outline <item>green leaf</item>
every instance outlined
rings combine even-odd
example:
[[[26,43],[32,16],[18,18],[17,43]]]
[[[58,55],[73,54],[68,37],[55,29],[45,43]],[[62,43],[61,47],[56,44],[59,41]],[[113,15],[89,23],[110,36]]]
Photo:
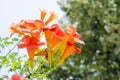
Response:
[[[0,78],[0,80],[5,80],[1,78]]]
[[[16,59],[15,57],[12,63],[12,69],[13,71],[18,68],[20,68],[22,61],[23,60],[16,60]]]
[[[18,52],[14,52],[10,54],[9,54],[8,58],[13,59],[17,56]]]
[[[3,57],[1,61],[2,61],[1,65],[3,66],[9,63],[9,59],[5,57]]]
[[[20,39],[16,38],[12,38],[12,41],[18,41]]]

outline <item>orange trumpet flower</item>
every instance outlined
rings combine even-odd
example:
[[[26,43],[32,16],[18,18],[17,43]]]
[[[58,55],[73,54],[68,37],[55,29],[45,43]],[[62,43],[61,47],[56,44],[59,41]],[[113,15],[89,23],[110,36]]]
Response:
[[[22,30],[18,27],[16,23],[12,23],[11,27],[10,28],[10,34],[11,32],[10,36],[11,36],[15,33],[17,33],[23,35],[24,34]]]
[[[41,30],[44,26],[44,22],[41,20],[23,20],[19,23],[19,27],[22,29],[27,29],[31,31],[36,30]]]
[[[78,53],[82,52],[81,51],[80,49],[75,46],[75,42],[77,42],[84,45],[86,44],[81,40],[80,39],[79,40],[80,36],[76,31],[75,27],[71,26],[68,28],[68,30],[66,34],[68,38],[66,43],[66,47],[63,53],[62,54],[62,55],[59,61],[56,65],[57,66],[58,66],[63,63],[64,60],[75,51]],[[66,38],[65,36],[64,38]]]
[[[46,22],[45,24],[47,25],[48,24],[53,20],[56,18],[57,18],[57,16],[54,12],[50,12],[50,16]]]
[[[44,26],[44,22],[40,20],[26,20],[22,21],[19,25],[19,26],[22,30],[24,33],[28,33],[32,36],[37,38],[40,39],[40,33],[42,30]]]
[[[58,17],[57,16],[53,11],[48,13],[50,13],[50,15],[46,21],[45,21],[45,25],[47,25],[53,20]],[[47,19],[46,15],[47,17],[48,11],[44,9],[42,10],[40,10],[40,18],[43,22],[44,21],[46,16]]]
[[[17,24],[13,23],[10,28],[11,34],[12,36],[13,33],[17,33],[23,35],[30,35],[39,39],[40,39],[40,33],[42,30],[44,26],[44,22],[40,20],[22,20],[21,22]]]
[[[47,13],[47,10],[43,9],[45,10],[40,10],[41,12],[41,17],[40,15],[41,18],[39,19],[44,20],[45,17]]]
[[[23,43],[18,45],[18,48],[26,48],[30,59],[30,63],[32,68],[34,67],[34,59],[35,53],[39,48],[39,46],[41,46],[45,44],[44,42],[39,42],[39,40],[35,37],[31,37],[27,35],[23,37],[22,41]]]
[[[55,47],[58,42],[61,41],[64,35],[64,30],[61,28],[60,27],[58,24],[53,24],[50,28],[48,27],[44,29],[46,40],[48,46],[52,48]]]

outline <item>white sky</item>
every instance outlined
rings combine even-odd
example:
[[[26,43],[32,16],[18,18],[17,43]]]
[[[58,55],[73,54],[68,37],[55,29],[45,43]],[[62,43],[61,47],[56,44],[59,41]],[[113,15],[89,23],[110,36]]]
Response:
[[[57,0],[0,0],[0,36],[5,37],[5,36],[9,36],[9,32],[8,30],[12,22],[18,22],[23,19],[36,19],[36,18],[38,19],[40,15],[39,16],[40,12],[39,14],[39,9],[47,9],[49,11],[53,11],[58,14],[59,17],[61,17],[63,13],[60,9],[58,3],[57,5]]]

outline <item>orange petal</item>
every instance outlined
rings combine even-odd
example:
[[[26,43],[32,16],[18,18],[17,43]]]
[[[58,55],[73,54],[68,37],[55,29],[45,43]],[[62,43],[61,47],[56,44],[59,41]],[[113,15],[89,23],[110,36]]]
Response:
[[[27,29],[32,30],[36,30],[36,26],[35,26],[34,22],[27,22],[27,27],[26,25]]]
[[[37,47],[34,47],[31,46],[27,47],[28,54],[30,58],[30,59],[34,59],[34,54],[37,49]]]
[[[80,38],[80,34],[76,32],[76,28],[73,26],[69,26],[68,28],[68,32],[71,32],[69,33],[73,35],[73,37]]]
[[[74,44],[75,43],[74,38],[71,34],[69,34],[70,38],[69,36],[68,42],[72,44]]]
[[[80,44],[85,45],[85,42],[75,37],[74,36],[74,41],[80,43]]]
[[[46,25],[56,18],[57,18],[57,16],[53,11],[52,13],[51,11],[50,16],[46,22]]]
[[[51,31],[47,29],[46,31],[45,29],[45,35],[46,41],[48,45],[53,43],[51,43],[52,36],[52,32]]]
[[[69,47],[68,47],[63,54],[59,62],[58,62],[56,66],[58,67],[58,66],[62,64],[67,57],[72,54],[72,52],[76,51],[75,50],[75,46],[74,45]]]
[[[52,40],[51,44],[52,42],[52,48],[56,46],[56,43],[57,45],[59,41],[60,43],[60,39],[59,39],[55,37],[53,38],[52,38],[51,42]]]
[[[30,59],[30,63],[32,68],[34,67],[34,59],[35,51],[40,47],[36,47],[30,46],[28,47],[27,48],[28,54]]]
[[[27,20],[22,20],[19,24],[20,29],[21,28],[24,28],[24,30],[27,26],[26,22],[27,24]]]
[[[18,46],[17,44],[18,48],[25,48],[27,46],[24,44],[18,44]]]
[[[43,28],[44,26],[44,22],[40,20],[35,20],[34,25],[36,26],[36,30],[39,30]]]
[[[26,45],[28,45],[30,42],[30,36],[27,35],[23,37],[22,42]]]
[[[40,41],[35,37],[30,37],[30,41],[29,45],[35,45]]]
[[[34,30],[38,30],[40,28],[40,24],[39,26],[38,23],[43,24],[38,21],[40,20],[25,20],[23,21],[19,24],[20,28],[25,29],[32,30],[30,31]],[[38,26],[37,27],[37,25],[38,25]]]
[[[36,37],[39,41],[40,39],[40,33],[33,33],[32,34],[31,33],[32,37]]]
[[[43,9],[45,10],[41,10],[41,18],[39,19],[44,20],[45,17],[47,13],[47,10]]]
[[[31,30],[27,29],[22,29],[22,32],[27,33],[32,33]]]
[[[70,26],[69,25],[68,30],[70,33],[75,33],[76,32],[76,28],[74,26]]]
[[[64,59],[65,59],[71,54],[73,54],[71,53],[75,51],[75,46],[73,45],[69,47],[65,50],[65,51],[62,57]]]
[[[45,42],[39,42],[35,45],[38,46],[46,45],[45,44]]]
[[[81,51],[79,48],[75,47],[75,50],[78,55],[79,53],[80,55]]]
[[[21,35],[25,34],[18,28],[16,23],[12,23],[11,27],[10,28],[11,35],[14,33],[23,34]]]
[[[51,27],[52,32],[53,32],[58,36],[63,37],[64,35],[64,30],[61,28],[60,27],[58,24],[53,24]]]

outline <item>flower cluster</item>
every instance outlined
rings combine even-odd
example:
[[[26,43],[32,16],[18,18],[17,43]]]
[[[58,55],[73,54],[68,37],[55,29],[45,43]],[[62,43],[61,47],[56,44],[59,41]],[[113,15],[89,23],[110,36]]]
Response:
[[[69,26],[67,31],[65,31],[57,24],[48,25],[50,22],[56,18],[56,14],[53,12],[49,12],[45,10],[41,10],[41,14],[40,19],[32,20],[23,20],[20,22],[16,24],[17,23],[13,23],[10,28],[11,32],[11,36],[12,35],[15,33],[22,35],[23,35],[22,42],[21,44],[18,44],[18,48],[26,48],[30,59],[30,64],[33,69],[34,65],[34,57],[37,56],[45,56],[49,63],[50,63],[50,67],[57,67],[64,62],[65,59],[75,51],[75,52],[79,54],[82,51],[78,48],[77,48],[75,44],[76,42],[84,45],[85,43],[81,40],[79,39],[81,35],[76,32],[76,28],[73,26]],[[45,35],[46,43],[47,46],[44,50],[40,50],[40,46],[45,45],[45,42],[41,42],[40,39],[41,38],[41,34]],[[50,14],[48,18],[47,14]]]

